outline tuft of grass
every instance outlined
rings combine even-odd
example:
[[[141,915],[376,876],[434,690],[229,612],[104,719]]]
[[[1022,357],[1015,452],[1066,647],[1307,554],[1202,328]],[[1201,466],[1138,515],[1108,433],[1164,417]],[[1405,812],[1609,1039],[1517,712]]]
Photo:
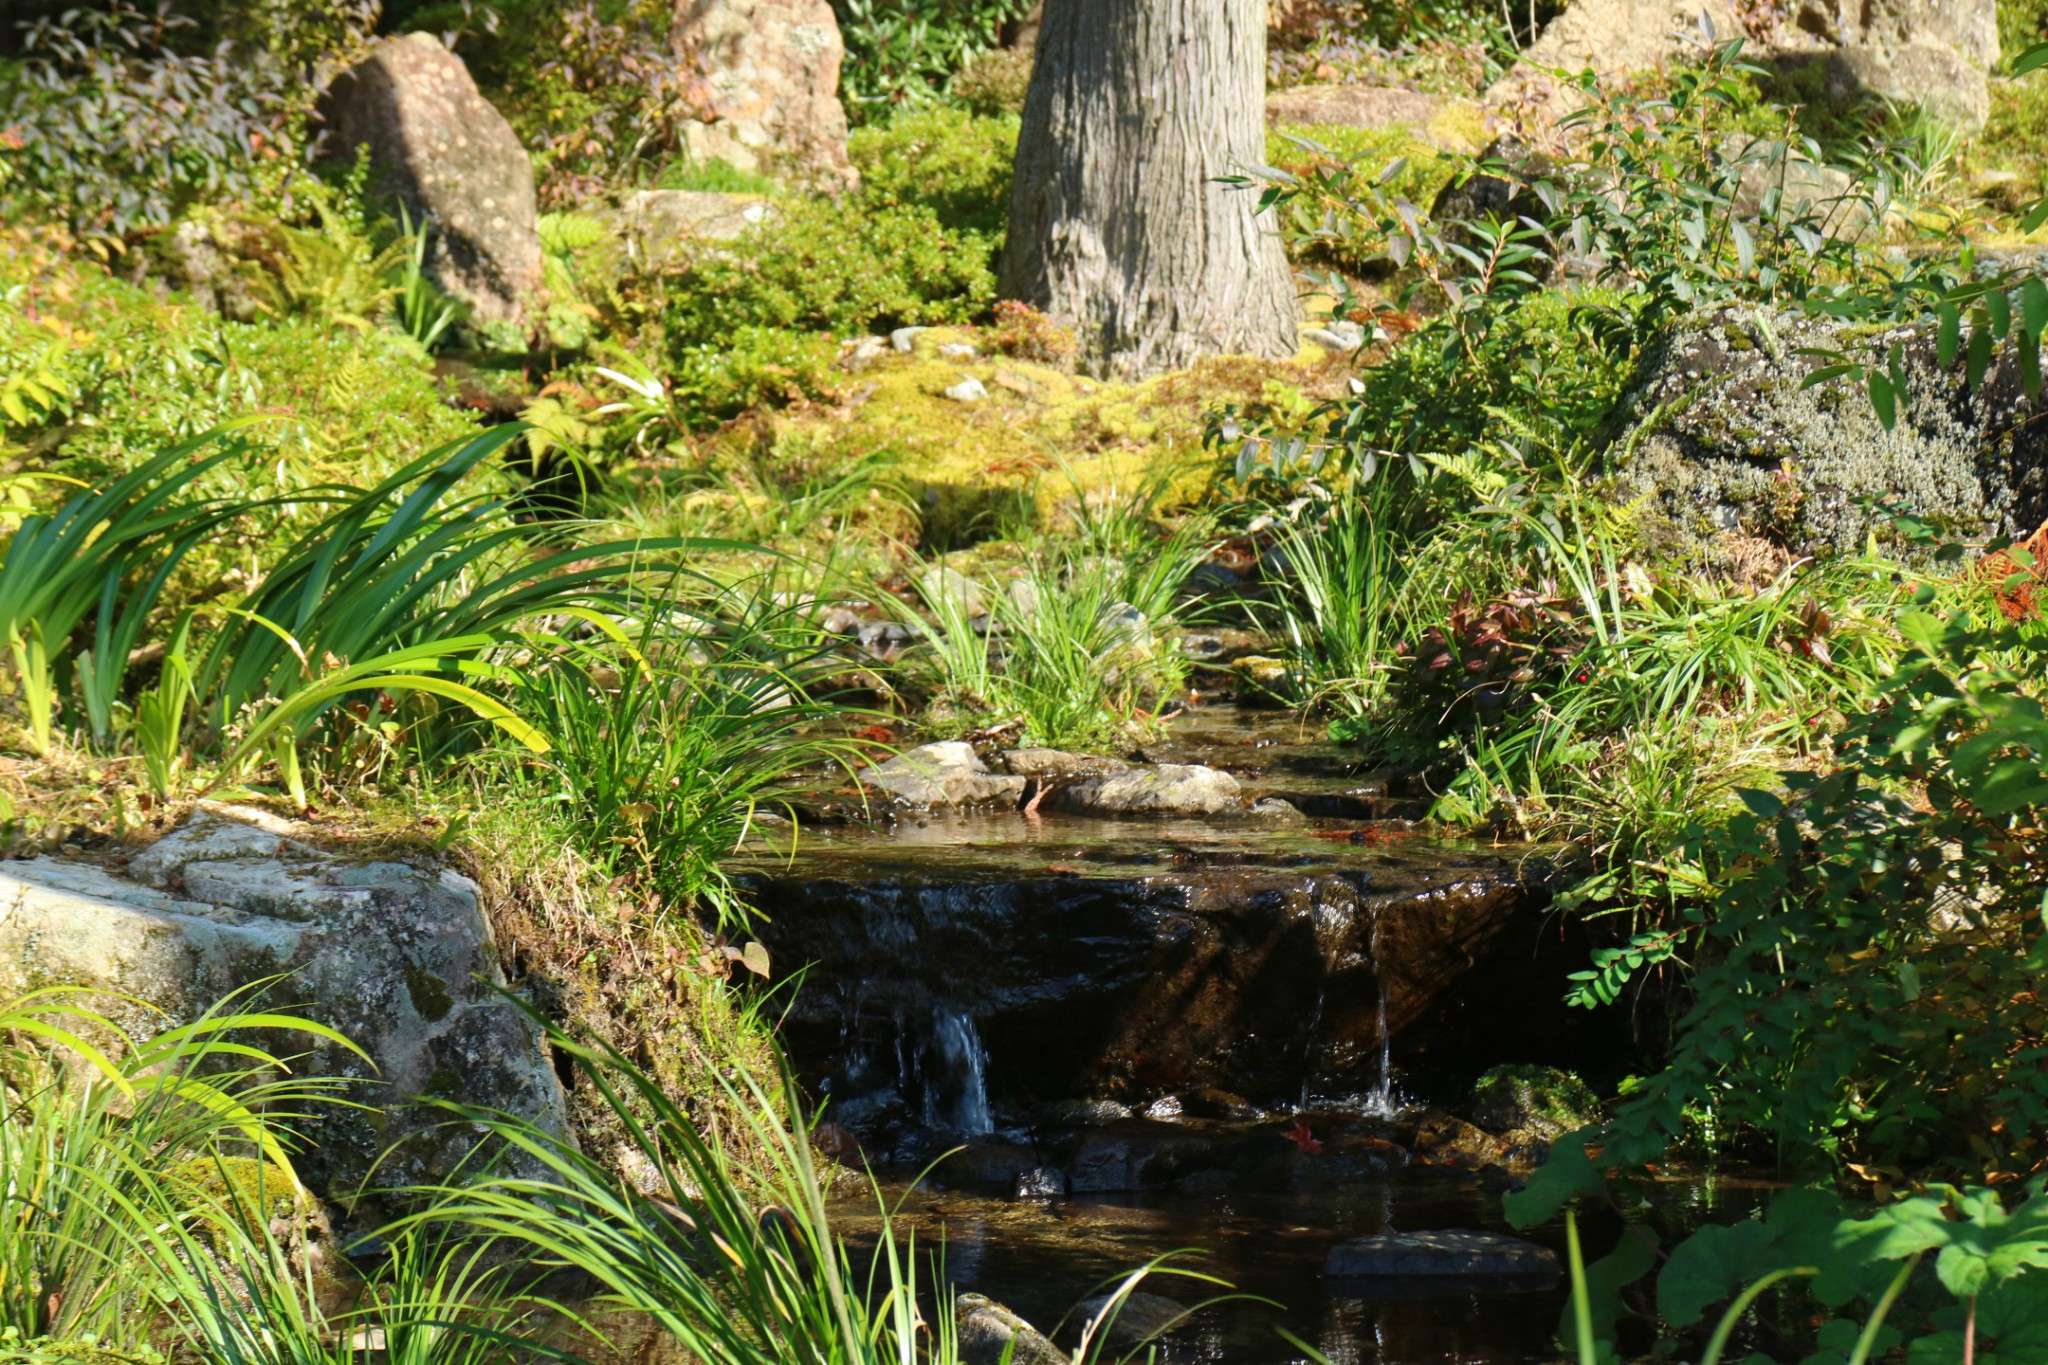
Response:
[[[636,636],[616,627],[520,669],[515,694],[519,710],[550,736],[552,747],[542,759],[516,758],[511,771],[536,799],[560,808],[582,845],[614,876],[630,876],[675,909],[702,907],[721,928],[743,926],[747,915],[722,865],[740,843],[766,821],[792,822],[794,777],[807,767],[853,764],[858,752],[824,728],[847,713],[830,694],[839,669],[809,607],[778,604],[772,595],[699,582],[699,596],[686,596],[687,579],[667,592],[635,603],[641,622]]]

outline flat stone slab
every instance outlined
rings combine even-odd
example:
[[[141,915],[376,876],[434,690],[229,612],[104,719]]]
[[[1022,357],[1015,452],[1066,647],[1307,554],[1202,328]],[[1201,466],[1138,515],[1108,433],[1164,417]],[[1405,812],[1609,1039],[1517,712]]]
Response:
[[[1407,1233],[1384,1233],[1352,1239],[1333,1248],[1325,1260],[1325,1277],[1367,1279],[1427,1276],[1524,1280],[1546,1284],[1561,1275],[1559,1259],[1550,1249],[1503,1234],[1457,1229]]]

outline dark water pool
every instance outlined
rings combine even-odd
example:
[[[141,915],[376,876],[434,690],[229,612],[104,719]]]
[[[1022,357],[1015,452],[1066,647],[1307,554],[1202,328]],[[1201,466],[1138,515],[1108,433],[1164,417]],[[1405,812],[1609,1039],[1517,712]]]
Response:
[[[1308,1355],[1281,1335],[1283,1329],[1313,1346],[1334,1365],[1497,1365],[1559,1359],[1555,1335],[1567,1292],[1563,1284],[1522,1291],[1476,1281],[1458,1283],[1325,1281],[1320,1271],[1329,1248],[1348,1238],[1377,1232],[1464,1228],[1508,1233],[1497,1186],[1468,1175],[1432,1170],[1411,1170],[1290,1189],[1107,1195],[1038,1204],[885,1177],[885,1195],[900,1204],[899,1233],[915,1228],[921,1246],[940,1246],[947,1279],[960,1290],[987,1294],[1071,1346],[1075,1305],[1137,1267],[1174,1251],[1196,1252],[1173,1263],[1228,1281],[1243,1297],[1204,1310],[1166,1339],[1161,1354],[1168,1361],[1268,1365],[1306,1361]],[[1695,1177],[1672,1181],[1659,1198],[1673,1232],[1710,1217],[1739,1217],[1758,1202],[1761,1186],[1748,1180]],[[1191,1280],[1159,1275],[1141,1287],[1191,1305],[1226,1292]],[[878,1219],[865,1201],[843,1200],[834,1211],[857,1242],[872,1236]],[[1564,1252],[1562,1223],[1516,1234]]]

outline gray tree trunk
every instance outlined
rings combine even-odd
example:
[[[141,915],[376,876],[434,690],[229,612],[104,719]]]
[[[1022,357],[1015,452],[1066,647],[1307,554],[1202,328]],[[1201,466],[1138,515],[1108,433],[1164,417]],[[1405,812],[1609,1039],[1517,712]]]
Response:
[[[1264,162],[1266,0],[1046,0],[1017,155],[1000,291],[1034,305],[1080,333],[1084,366],[1096,373],[1135,376],[1184,366],[1203,355],[1237,352],[1279,358],[1294,353],[1299,312],[1291,276],[1272,220],[1255,218],[1256,191],[1226,188],[1214,180]]]

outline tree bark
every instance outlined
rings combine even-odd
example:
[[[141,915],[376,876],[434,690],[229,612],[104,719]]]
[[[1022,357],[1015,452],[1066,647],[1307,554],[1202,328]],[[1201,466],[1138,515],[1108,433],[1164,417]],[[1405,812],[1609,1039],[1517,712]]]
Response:
[[[1182,367],[1207,354],[1293,355],[1299,314],[1293,282],[1272,220],[1255,218],[1257,192],[1214,183],[1264,162],[1265,0],[1046,0],[1019,143],[1000,286],[1003,295],[1030,303],[1080,333],[1084,366],[1097,374],[1135,376]]]

